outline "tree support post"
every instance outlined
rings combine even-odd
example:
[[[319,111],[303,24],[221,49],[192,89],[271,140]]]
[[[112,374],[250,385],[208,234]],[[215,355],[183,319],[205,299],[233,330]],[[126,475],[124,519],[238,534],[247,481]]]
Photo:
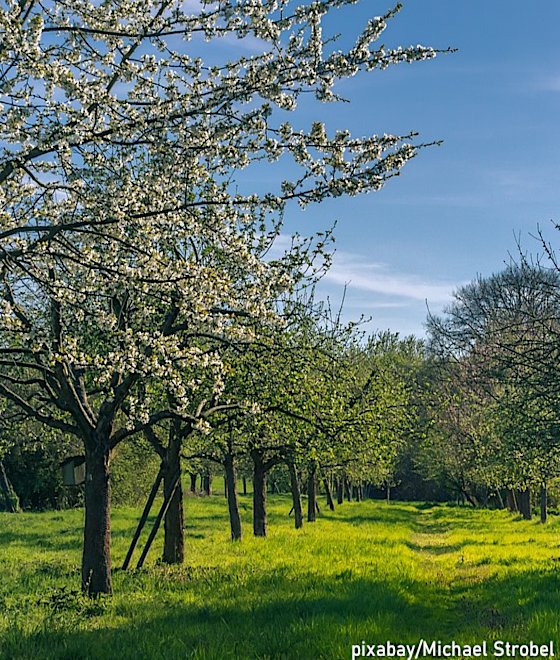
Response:
[[[147,541],[136,567],[138,570],[142,567],[159,529],[162,520],[168,509],[180,479],[180,472],[178,472],[174,479],[174,484],[165,497]]]
[[[127,570],[129,566],[133,554],[152,507],[163,477],[163,463],[159,469],[156,479],[153,485],[136,530],[127,554],[122,566],[122,570]]]
[[[10,513],[16,513],[18,510],[18,498],[8,478],[2,461],[0,461],[0,489],[4,496],[6,511]]]

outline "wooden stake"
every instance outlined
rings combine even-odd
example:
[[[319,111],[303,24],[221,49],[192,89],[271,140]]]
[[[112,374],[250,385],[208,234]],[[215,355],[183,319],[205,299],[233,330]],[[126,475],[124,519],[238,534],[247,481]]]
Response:
[[[160,524],[168,509],[180,479],[180,472],[177,472],[172,487],[163,502],[147,541],[136,567],[137,569],[141,568],[146,558],[159,529]]]
[[[161,465],[155,481],[153,485],[138,525],[122,567],[122,570],[127,570],[129,566],[134,551],[148,517],[159,488],[163,475],[163,465]]]

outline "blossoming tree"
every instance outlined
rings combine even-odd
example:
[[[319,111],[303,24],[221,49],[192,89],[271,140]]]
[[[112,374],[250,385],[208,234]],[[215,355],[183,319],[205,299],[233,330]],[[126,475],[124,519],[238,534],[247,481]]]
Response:
[[[219,344],[251,338],[251,320],[275,322],[275,298],[300,278],[307,258],[297,250],[273,261],[264,255],[279,232],[286,205],[296,199],[303,206],[329,197],[377,190],[417,152],[411,136],[384,135],[355,138],[346,130],[330,134],[320,121],[301,131],[279,118],[282,111],[295,111],[300,94],[311,91],[318,101],[336,101],[335,82],[364,70],[383,69],[392,64],[432,58],[435,50],[419,46],[389,50],[375,43],[400,6],[370,20],[347,51],[332,50],[322,32],[325,16],[356,0],[245,0],[241,1],[117,0],[3,0],[0,9],[0,272],[2,295],[0,362],[0,393],[37,421],[73,435],[82,442],[86,459],[85,520],[82,585],[92,595],[111,592],[110,529],[110,454],[120,441],[162,419],[172,417],[199,424],[189,413],[189,394],[195,385],[182,382],[185,363],[215,373],[215,395],[221,394]],[[265,193],[243,192],[242,179],[234,175],[249,165],[290,160],[290,176]],[[212,47],[230,37],[256,39],[260,52],[218,60],[221,51]],[[173,405],[155,412],[143,403],[146,383],[164,382]]]

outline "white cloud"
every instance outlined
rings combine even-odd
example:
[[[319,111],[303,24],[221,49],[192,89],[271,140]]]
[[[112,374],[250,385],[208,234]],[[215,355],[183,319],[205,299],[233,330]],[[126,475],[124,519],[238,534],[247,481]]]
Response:
[[[434,304],[449,302],[453,291],[457,286],[457,282],[431,281],[412,274],[393,272],[384,264],[364,261],[362,257],[348,253],[341,252],[336,254],[332,267],[325,276],[324,280],[335,284],[348,285],[349,290],[357,289],[386,296],[393,296],[420,301],[427,301]]]

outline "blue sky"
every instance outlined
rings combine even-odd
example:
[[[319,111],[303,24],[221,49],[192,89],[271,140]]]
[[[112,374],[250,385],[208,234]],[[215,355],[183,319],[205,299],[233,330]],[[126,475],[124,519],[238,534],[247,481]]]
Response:
[[[453,289],[479,274],[486,275],[501,269],[516,250],[517,235],[526,249],[536,252],[539,246],[530,236],[540,224],[554,243],[560,238],[549,222],[560,219],[560,43],[556,32],[560,23],[560,2],[553,0],[404,0],[404,7],[381,38],[385,46],[419,44],[441,48],[456,47],[458,52],[428,61],[358,76],[338,87],[351,104],[315,105],[299,120],[322,119],[330,128],[348,128],[355,134],[419,132],[421,141],[444,140],[443,146],[424,150],[381,192],[350,199],[330,201],[318,207],[288,213],[286,229],[308,233],[337,220],[335,265],[320,285],[321,296],[329,296],[336,307],[347,283],[345,318],[374,317],[369,327],[423,335],[427,303],[437,313],[450,298]],[[392,5],[384,0],[364,0],[356,6],[337,13],[337,29],[346,38],[371,16],[382,14]]]

